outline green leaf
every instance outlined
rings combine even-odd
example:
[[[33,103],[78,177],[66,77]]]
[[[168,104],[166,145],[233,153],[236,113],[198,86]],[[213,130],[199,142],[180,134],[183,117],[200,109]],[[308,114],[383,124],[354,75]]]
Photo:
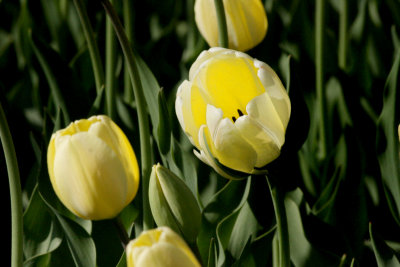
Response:
[[[260,228],[257,221],[247,202],[244,202],[242,206],[238,207],[233,213],[229,215],[220,222],[217,227],[217,236],[221,255],[221,251],[228,251],[232,255],[235,260],[239,260],[242,256],[242,254],[248,242],[254,239],[258,229]],[[219,266],[222,266],[223,262],[219,261]]]
[[[157,130],[157,136],[159,148],[160,152],[164,155],[168,153],[170,149],[171,141],[171,128],[168,109],[164,93],[164,89],[161,88],[158,94],[158,101],[159,119],[160,117],[159,124]]]
[[[386,196],[392,213],[396,221],[400,226],[400,165],[399,142],[399,138],[397,130],[399,119],[398,114],[399,100],[397,94],[399,74],[400,58],[400,49],[398,49],[395,58],[392,68],[386,80],[383,103],[383,108],[378,121],[377,148],[380,167]]]
[[[287,216],[289,235],[291,260],[296,267],[309,266],[311,265],[316,266],[338,266],[341,258],[336,258],[331,255],[326,255],[317,250],[308,240],[305,233],[303,223],[300,212],[299,208],[295,202],[289,197],[285,197],[285,205]]]
[[[282,56],[279,62],[282,75],[285,81],[285,87],[287,92],[289,93],[290,89],[290,61],[292,56],[291,55],[284,56]]]
[[[133,51],[136,59],[137,65],[139,71],[140,79],[142,84],[143,92],[145,97],[149,112],[154,132],[158,127],[159,122],[158,101],[158,94],[160,90],[160,87],[155,77],[147,65],[144,61],[139,55],[139,54]],[[157,137],[156,133],[154,136]]]
[[[213,237],[217,241],[216,233],[216,229],[219,222],[234,212],[239,207],[243,206],[247,199],[250,191],[251,179],[250,177],[249,179],[238,181],[231,180],[226,183],[223,188],[216,193],[207,204],[203,210],[203,215],[201,229],[197,241],[198,246],[203,262],[207,262],[211,259],[208,258],[209,254],[209,242]]]
[[[183,180],[184,180],[187,185],[191,190],[196,197],[198,194],[198,178],[197,159],[192,152],[193,151],[188,151],[184,149],[180,143],[178,143],[176,139],[172,137],[171,153],[166,154],[166,160],[168,164],[169,169],[175,173]],[[199,204],[201,204],[200,201],[199,199]]]
[[[207,266],[210,267],[215,267],[217,263],[218,258],[217,257],[217,248],[216,243],[214,238],[211,238],[210,241],[209,251],[208,260]]]
[[[64,231],[65,235],[68,245],[76,266],[83,266],[81,267],[90,266],[96,266],[96,254],[95,245],[93,241],[89,235],[80,225],[73,221],[55,212],[57,219]]]
[[[55,223],[45,204],[39,194],[36,186],[33,192],[29,203],[24,215],[24,253],[26,260],[24,265],[34,261],[39,257],[50,253],[57,249],[60,245],[64,236],[57,223]]]
[[[330,117],[329,121],[334,122],[334,115],[338,114],[339,116],[340,124],[343,129],[346,126],[352,126],[352,120],[350,114],[348,110],[344,96],[342,87],[339,80],[335,77],[331,77],[326,85],[327,105],[327,109]],[[332,127],[333,129],[333,124]]]
[[[117,267],[126,267],[127,265],[126,256],[125,252],[124,252],[116,266]]]
[[[372,224],[370,222],[369,227],[370,236],[375,256],[377,261],[378,267],[395,267],[400,266],[400,262],[395,253],[393,249],[388,246],[383,239],[381,239],[378,235],[373,232],[372,228]]]

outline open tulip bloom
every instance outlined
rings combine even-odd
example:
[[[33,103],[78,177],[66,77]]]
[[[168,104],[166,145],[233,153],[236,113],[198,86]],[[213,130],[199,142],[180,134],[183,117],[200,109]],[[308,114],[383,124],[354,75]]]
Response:
[[[231,179],[243,177],[249,174],[256,174],[265,173],[264,167],[279,156],[281,148],[285,140],[285,134],[291,111],[291,104],[287,93],[278,76],[268,65],[241,52],[222,48],[212,48],[207,51],[202,52],[191,67],[188,80],[184,81],[178,89],[175,106],[178,119],[183,129],[192,143],[199,151],[194,151],[197,157],[207,164],[211,166],[221,175]]]

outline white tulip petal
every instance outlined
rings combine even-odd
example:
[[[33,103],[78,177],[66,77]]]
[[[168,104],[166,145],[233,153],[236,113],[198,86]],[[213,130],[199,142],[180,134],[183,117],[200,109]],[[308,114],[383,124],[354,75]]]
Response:
[[[179,86],[176,101],[176,106],[175,104],[177,116],[182,128],[189,137],[189,139],[194,146],[198,147],[198,142],[197,138],[199,129],[196,125],[194,119],[192,111],[191,99],[192,87],[192,83],[186,80]]]
[[[233,169],[243,172],[250,173],[255,165],[257,158],[256,152],[250,144],[243,138],[230,119],[226,118],[222,119],[214,135],[213,144],[211,144],[220,163]]]
[[[279,156],[280,152],[280,148],[275,142],[271,136],[271,132],[265,131],[258,122],[249,116],[245,115],[237,119],[235,123],[236,127],[246,141],[251,144],[257,155],[257,159],[255,167],[261,168],[275,159]]]
[[[277,113],[280,117],[281,120],[284,127],[286,127],[290,118],[291,108],[290,100],[282,83],[279,78],[273,70],[266,64],[262,62],[257,60],[254,65],[258,68],[258,75],[267,93],[270,97],[273,103]]]
[[[214,139],[218,126],[222,119],[223,115],[223,113],[221,109],[217,108],[212,105],[208,104],[207,107],[206,119],[208,128],[212,137],[212,139]]]
[[[285,128],[279,116],[276,111],[274,106],[270,98],[266,92],[252,99],[249,103],[246,108],[248,115],[258,122],[263,128],[265,132],[269,132],[271,137],[278,146],[279,148],[283,145],[285,137]]]

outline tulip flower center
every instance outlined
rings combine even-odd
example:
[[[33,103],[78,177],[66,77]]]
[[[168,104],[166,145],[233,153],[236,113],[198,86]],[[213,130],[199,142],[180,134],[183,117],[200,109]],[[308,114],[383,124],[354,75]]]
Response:
[[[237,109],[237,111],[239,115],[239,117],[243,116],[244,115],[242,111],[239,109]],[[232,121],[235,122],[237,118],[234,116],[232,116]]]
[[[224,118],[228,118],[235,122],[237,118],[247,114],[246,107],[249,102],[255,97],[265,92],[265,90],[257,74],[258,69],[254,65],[252,60],[244,57],[235,57],[224,55],[219,55],[203,67],[196,76],[193,82],[192,93],[192,108],[195,119],[196,125],[200,125],[205,124],[206,116],[206,106],[210,104],[222,110]]]
[[[90,120],[86,119],[82,119],[78,121],[76,121],[72,123],[66,128],[61,132],[61,136],[69,135],[73,135],[79,132],[88,132],[92,124],[93,124],[96,122],[101,121],[95,117]]]

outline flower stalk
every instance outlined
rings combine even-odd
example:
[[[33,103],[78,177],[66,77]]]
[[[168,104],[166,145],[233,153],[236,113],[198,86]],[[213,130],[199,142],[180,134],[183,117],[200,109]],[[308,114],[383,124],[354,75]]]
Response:
[[[284,199],[285,195],[278,183],[274,185],[270,178],[270,177],[266,176],[274,207],[277,227],[278,237],[278,267],[291,267],[290,260],[290,252],[289,239],[288,226],[285,206],[284,203]]]
[[[120,217],[121,216],[117,216],[113,221],[115,226],[116,226],[117,231],[123,247],[125,249],[130,240],[129,236],[124,226]]]
[[[219,46],[224,48],[228,48],[229,44],[228,34],[227,27],[225,12],[223,0],[214,0],[214,3],[216,11],[218,23],[219,41]]]
[[[106,73],[105,86],[106,108],[106,113],[111,119],[115,119],[115,99],[116,101],[115,95],[116,79],[115,75],[116,61],[116,42],[114,33],[112,23],[109,18],[106,18]],[[115,1],[111,0],[112,5]]]
[[[117,36],[128,64],[128,68],[130,75],[135,98],[136,100],[138,117],[140,138],[141,156],[142,187],[143,211],[143,230],[151,229],[154,223],[150,210],[148,195],[149,180],[151,169],[151,159],[150,134],[148,118],[142,84],[138,72],[136,61],[129,41],[126,35],[123,27],[114,8],[108,0],[101,0],[101,2],[114,27]]]
[[[16,155],[11,134],[7,122],[2,106],[0,105],[0,136],[7,167],[9,181],[11,205],[11,221],[12,219],[11,228],[12,226],[11,234],[12,238],[11,251],[11,267],[17,267],[22,266],[23,260],[23,221],[22,198],[20,177]]]
[[[87,43],[92,63],[93,67],[94,74],[97,94],[101,93],[101,90],[104,85],[105,80],[104,75],[103,65],[101,59],[98,47],[96,43],[94,33],[90,23],[88,15],[84,4],[82,0],[73,0],[78,13],[85,36]]]
[[[325,31],[324,22],[324,16],[325,0],[316,0],[316,15],[315,19],[316,29],[315,41],[316,71],[316,86],[317,108],[318,112],[321,116],[320,121],[319,130],[320,150],[319,152],[321,160],[325,158],[327,151],[327,132],[326,105],[326,101],[324,89],[324,63],[323,59],[324,51],[324,29]]]

